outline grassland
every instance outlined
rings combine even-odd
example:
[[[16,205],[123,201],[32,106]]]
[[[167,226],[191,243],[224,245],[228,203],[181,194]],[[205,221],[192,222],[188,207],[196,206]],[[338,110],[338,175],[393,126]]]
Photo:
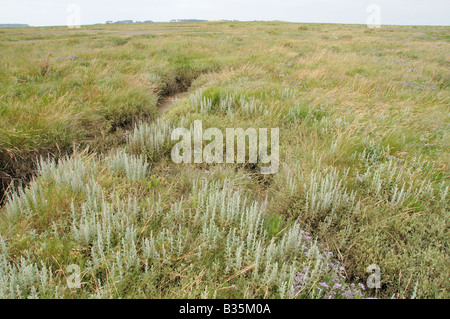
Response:
[[[384,27],[375,31],[359,25],[300,24],[276,22],[207,22],[189,23],[84,26],[78,31],[61,27],[0,29],[0,179],[5,193],[0,222],[0,297],[81,298],[357,298],[365,297],[398,298],[449,298],[449,183],[450,27]],[[280,127],[280,171],[273,175],[260,175],[258,165],[228,164],[174,164],[170,159],[172,127],[189,125],[201,118],[204,127]],[[381,289],[365,289],[368,265],[381,266]],[[159,116],[157,106],[164,97],[183,91],[190,92]],[[73,264],[81,267],[81,288],[68,288],[66,281],[71,274],[66,267]]]

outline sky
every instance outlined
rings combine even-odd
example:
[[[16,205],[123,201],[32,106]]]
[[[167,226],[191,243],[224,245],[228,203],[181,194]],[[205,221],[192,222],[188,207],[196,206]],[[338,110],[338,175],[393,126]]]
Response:
[[[66,25],[78,20],[80,25],[103,23],[109,20],[129,20],[138,21],[151,20],[157,22],[164,22],[174,19],[236,20],[249,21],[257,20],[301,22],[366,24],[371,15],[376,14],[381,25],[450,25],[450,0],[271,0],[131,0],[0,0],[0,23],[22,23],[34,26]],[[367,10],[372,3],[378,6],[376,11]]]

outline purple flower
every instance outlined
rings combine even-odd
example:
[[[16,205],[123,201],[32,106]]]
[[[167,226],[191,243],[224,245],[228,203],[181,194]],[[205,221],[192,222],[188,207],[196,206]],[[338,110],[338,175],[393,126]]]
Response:
[[[329,286],[324,282],[320,283],[318,284],[326,289],[329,289]]]

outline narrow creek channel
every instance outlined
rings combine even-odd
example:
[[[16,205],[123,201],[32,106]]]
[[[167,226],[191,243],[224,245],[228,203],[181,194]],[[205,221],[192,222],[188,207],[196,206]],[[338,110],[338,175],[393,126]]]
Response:
[[[176,93],[162,98],[158,104],[158,112],[160,116],[167,110],[172,106],[178,102],[180,100],[187,97],[189,94],[189,92],[179,92],[181,93]]]
[[[35,174],[37,172],[31,173],[27,176],[22,178],[14,177],[8,175],[0,171],[1,174],[5,174],[6,177],[9,177],[9,183],[6,182],[7,178],[2,179],[2,183],[0,185],[0,209],[6,203],[7,197],[8,188],[12,187],[16,188],[18,186],[26,187],[28,183]],[[158,102],[157,107],[159,116],[162,116],[164,112],[181,100],[189,96],[189,92],[187,91],[172,94],[164,97]],[[13,181],[18,181],[17,185],[13,186],[9,184],[15,182]]]

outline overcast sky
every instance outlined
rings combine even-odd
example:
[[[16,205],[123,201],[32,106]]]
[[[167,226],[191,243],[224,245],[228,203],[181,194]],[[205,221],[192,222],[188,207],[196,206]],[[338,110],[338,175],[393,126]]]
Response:
[[[380,9],[381,24],[420,25],[450,25],[450,0],[277,0],[131,0],[0,0],[0,23],[24,23],[36,26],[66,25],[69,17],[73,12],[67,12],[70,5],[75,3],[80,9],[80,25],[88,24],[103,23],[108,20],[122,20],[127,19],[137,21],[149,20],[158,21],[167,21],[175,19],[238,20],[279,20],[297,22],[345,23],[365,24],[370,14],[366,11],[370,4],[377,4]]]

